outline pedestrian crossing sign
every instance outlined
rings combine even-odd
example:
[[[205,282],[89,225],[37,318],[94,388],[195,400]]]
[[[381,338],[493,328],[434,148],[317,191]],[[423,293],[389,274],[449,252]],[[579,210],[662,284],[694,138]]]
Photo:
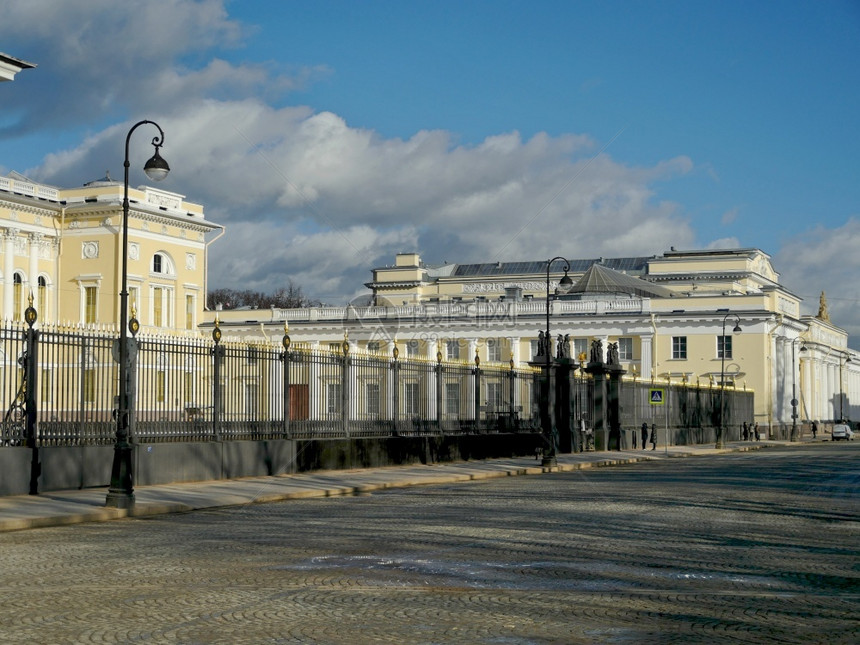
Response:
[[[653,388],[649,390],[649,400],[651,405],[664,405],[664,389],[660,388]]]

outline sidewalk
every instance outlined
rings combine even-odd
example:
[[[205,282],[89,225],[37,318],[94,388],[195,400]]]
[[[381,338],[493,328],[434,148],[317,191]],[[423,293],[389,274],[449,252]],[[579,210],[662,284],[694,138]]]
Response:
[[[106,488],[48,492],[35,496],[25,495],[0,498],[0,532],[144,516],[294,499],[362,494],[387,488],[449,483],[522,475],[533,475],[631,463],[649,460],[707,455],[754,450],[777,445],[804,445],[785,441],[730,443],[726,448],[716,449],[709,445],[661,447],[656,450],[629,450],[606,452],[592,452],[558,455],[558,466],[543,468],[535,458],[522,457],[518,458],[336,471],[318,471],[300,474],[140,487],[135,489],[136,504],[130,509],[105,508]]]

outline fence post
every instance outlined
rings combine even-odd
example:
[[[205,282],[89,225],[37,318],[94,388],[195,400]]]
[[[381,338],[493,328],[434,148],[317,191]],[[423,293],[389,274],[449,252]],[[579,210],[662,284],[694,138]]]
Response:
[[[25,311],[25,320],[29,326],[26,332],[26,356],[24,368],[26,385],[25,390],[26,438],[27,446],[32,449],[29,489],[29,494],[38,495],[38,479],[41,474],[41,464],[39,458],[39,451],[37,431],[37,419],[38,415],[37,404],[38,399],[37,395],[38,389],[37,377],[38,371],[38,331],[32,328],[37,319],[37,313],[32,305],[33,297],[31,293],[29,305]]]
[[[343,356],[342,361],[342,370],[341,407],[341,416],[342,430],[346,438],[350,437],[349,422],[350,383],[350,370],[351,360],[349,356],[349,345],[347,333],[345,333],[342,345]]]
[[[286,439],[290,439],[290,418],[291,414],[290,397],[290,351],[291,340],[288,331],[287,323],[284,324],[284,335],[282,341],[284,351],[282,355],[283,369],[283,434]]]
[[[220,440],[220,428],[222,401],[221,384],[221,374],[222,362],[225,351],[220,345],[222,334],[219,325],[219,321],[216,316],[215,322],[215,326],[212,332],[212,337],[215,344],[212,350],[213,362],[213,417],[212,434],[215,441]]]
[[[400,366],[398,358],[399,352],[395,339],[392,353],[393,359],[391,364],[392,376],[392,435],[396,436],[398,434],[399,406],[399,378]]]
[[[475,431],[477,432],[481,427],[481,419],[480,415],[481,405],[481,390],[480,383],[481,377],[480,360],[477,348],[476,350],[474,360],[475,365],[474,374],[474,407]]]
[[[441,351],[437,351],[437,361],[435,379],[436,377],[436,417],[435,421],[437,430],[441,435],[442,428],[443,408],[443,394],[442,390],[443,382],[443,374],[442,355]]]

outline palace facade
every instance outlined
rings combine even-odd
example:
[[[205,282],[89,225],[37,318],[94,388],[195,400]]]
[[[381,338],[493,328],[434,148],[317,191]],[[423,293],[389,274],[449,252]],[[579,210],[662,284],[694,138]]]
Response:
[[[755,421],[763,427],[790,426],[796,410],[798,425],[860,417],[860,356],[848,347],[848,334],[830,320],[823,292],[817,315],[801,315],[800,298],[781,283],[768,255],[758,248],[670,251],[650,257],[571,259],[567,273],[574,286],[566,292],[558,286],[565,274],[565,260],[509,262],[477,264],[427,264],[415,253],[399,253],[391,265],[372,269],[368,295],[346,306],[285,310],[207,312],[207,327],[217,318],[225,334],[243,339],[278,340],[287,324],[292,341],[317,349],[337,349],[345,337],[361,352],[389,354],[397,347],[399,355],[434,361],[438,358],[521,365],[537,358],[538,335],[546,329],[548,309],[551,337],[567,337],[574,357],[586,361],[595,340],[604,352],[614,343],[627,378],[752,390],[755,394]]]
[[[21,320],[31,296],[41,323],[60,323],[93,328],[114,328],[119,318],[122,253],[123,184],[107,177],[76,188],[58,188],[40,184],[14,172],[0,178],[0,275],[2,279],[0,314],[4,320]],[[202,319],[206,290],[206,246],[223,227],[206,220],[201,205],[185,201],[184,196],[146,186],[130,189],[128,264],[129,303],[144,331],[195,332]]]

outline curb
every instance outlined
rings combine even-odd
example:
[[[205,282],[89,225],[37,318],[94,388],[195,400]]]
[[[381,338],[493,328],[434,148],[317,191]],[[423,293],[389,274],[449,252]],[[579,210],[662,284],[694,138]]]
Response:
[[[706,452],[685,452],[666,454],[609,458],[575,463],[563,463],[551,466],[511,466],[465,473],[449,472],[428,472],[425,476],[415,477],[411,475],[399,480],[352,485],[314,488],[311,482],[308,488],[261,495],[258,489],[252,496],[237,489],[225,496],[232,501],[201,493],[201,501],[197,503],[179,502],[139,501],[129,509],[113,508],[89,505],[89,510],[48,511],[43,515],[0,519],[0,533],[37,528],[116,520],[129,517],[140,518],[246,505],[325,497],[360,496],[387,489],[478,481],[509,477],[548,474],[632,464],[653,461],[656,456],[662,459],[708,456],[738,452],[746,452],[767,448],[770,444],[758,444],[731,448],[711,449]],[[46,504],[51,502],[50,498],[29,498],[37,505],[41,499]]]

